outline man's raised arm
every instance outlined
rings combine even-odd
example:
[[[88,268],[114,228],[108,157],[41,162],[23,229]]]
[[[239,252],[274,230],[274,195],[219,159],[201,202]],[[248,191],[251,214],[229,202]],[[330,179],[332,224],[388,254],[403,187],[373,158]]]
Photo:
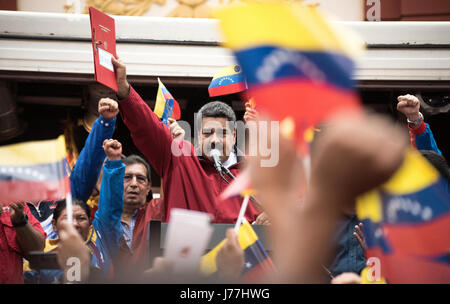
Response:
[[[126,78],[126,67],[120,59],[111,58],[116,69],[116,73],[118,88],[119,107],[124,123],[130,131],[132,139],[136,146],[145,156],[148,161],[160,176],[164,176],[165,172],[168,168],[171,160],[171,145],[172,139],[169,128],[164,125],[159,118],[149,107],[129,84]]]
[[[118,105],[116,101],[108,98],[103,98],[99,101],[98,110],[100,116],[94,123],[88,137],[76,163],[70,177],[72,193],[72,196],[86,202],[92,192],[94,187],[97,182],[105,156],[106,156],[102,146],[104,140],[111,138],[114,132],[117,113],[118,115]]]

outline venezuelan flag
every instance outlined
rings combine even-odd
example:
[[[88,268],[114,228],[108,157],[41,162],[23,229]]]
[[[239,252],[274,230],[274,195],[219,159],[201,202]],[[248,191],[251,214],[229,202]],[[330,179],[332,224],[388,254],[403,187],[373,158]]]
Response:
[[[254,98],[259,110],[270,114],[273,119],[281,121],[287,117],[293,117],[295,128],[295,140],[302,143],[304,131],[314,125],[343,109],[348,113],[360,112],[360,102],[352,78],[355,65],[353,58],[361,52],[363,44],[360,39],[331,23],[314,8],[295,3],[287,3],[283,1],[264,1],[231,6],[218,11],[214,14],[220,21],[220,25],[225,39],[224,46],[233,50],[238,62],[242,68],[248,85],[248,95]]]
[[[54,200],[58,200],[64,198],[70,191],[70,183],[68,175],[68,166],[66,158],[66,152],[64,136],[59,136],[58,139],[23,143],[0,147],[0,203],[7,203],[25,201]]]
[[[247,89],[246,82],[240,66],[238,65],[233,65],[224,68],[220,70],[217,74],[215,74],[208,88],[209,96],[212,97],[236,93],[241,92]]]
[[[238,233],[238,241],[243,251],[244,251],[245,259],[244,267],[242,273],[241,281],[245,283],[254,283],[262,280],[267,275],[275,271],[275,268],[270,258],[260,242],[258,237],[249,223],[244,219]],[[217,271],[216,258],[218,252],[225,242],[227,240],[225,239],[209,252],[202,257],[200,268],[203,275],[210,275]]]
[[[449,254],[450,244],[450,198],[446,189],[447,181],[442,178],[434,167],[416,151],[411,149],[407,153],[403,165],[386,184],[358,198],[357,205],[357,214],[363,223],[363,230],[368,248],[365,256],[380,258],[381,274],[389,283],[450,283],[450,258]]]
[[[159,84],[154,111],[157,116],[162,119],[163,123],[168,126],[168,118],[173,118],[177,121],[180,117],[180,109],[178,104],[169,91],[165,87],[158,77],[158,82]]]

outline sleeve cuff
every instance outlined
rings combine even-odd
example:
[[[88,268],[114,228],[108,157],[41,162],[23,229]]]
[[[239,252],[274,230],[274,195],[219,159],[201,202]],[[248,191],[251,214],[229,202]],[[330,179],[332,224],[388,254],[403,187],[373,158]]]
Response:
[[[423,133],[424,133],[427,128],[426,122],[422,121],[421,125],[418,127],[414,129],[412,129],[409,125],[408,127],[413,134],[415,135],[419,135]]]
[[[106,167],[111,168],[118,168],[122,166],[120,165],[124,165],[123,164],[122,160],[107,160],[105,164]]]
[[[108,120],[102,117],[102,115],[99,115],[99,118],[97,120],[99,123],[105,127],[113,127],[116,121],[117,117],[115,117],[111,120]]]
[[[130,86],[129,93],[127,97],[123,99],[119,99],[119,104],[122,103],[124,103],[130,100],[131,99],[133,99],[133,97],[136,93],[134,89],[130,83]]]

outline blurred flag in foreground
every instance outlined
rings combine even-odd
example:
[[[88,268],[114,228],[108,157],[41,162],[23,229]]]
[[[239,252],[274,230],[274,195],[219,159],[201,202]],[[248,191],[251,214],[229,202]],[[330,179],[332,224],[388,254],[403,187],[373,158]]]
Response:
[[[266,276],[274,272],[275,268],[270,258],[260,242],[258,237],[249,223],[244,219],[238,233],[238,241],[245,255],[245,261],[242,273],[241,281],[245,283],[254,283],[263,280]],[[218,252],[225,242],[227,240],[225,239],[209,252],[202,257],[201,264],[201,273],[205,275],[210,275],[217,271],[216,258]]]
[[[168,118],[173,118],[176,120],[180,119],[180,115],[181,115],[179,106],[177,101],[173,97],[170,92],[166,89],[163,83],[158,79],[159,85],[155,104],[154,113],[160,118],[161,118],[163,123],[168,126]]]
[[[0,147],[0,203],[6,203],[28,201],[53,200],[59,200],[66,197],[70,190],[70,183],[68,175],[68,166],[66,158],[66,152],[64,136],[59,136],[57,139],[22,143]]]
[[[353,58],[362,51],[362,41],[351,33],[339,28],[337,24],[332,24],[314,8],[295,3],[287,3],[283,1],[267,1],[265,2],[248,2],[244,4],[231,6],[217,11],[215,15],[220,21],[220,25],[225,38],[224,46],[233,50],[238,62],[242,68],[248,87],[248,95],[253,98],[258,107],[259,111],[269,113],[273,120],[283,121],[286,117],[294,120],[294,138],[298,145],[303,144],[304,131],[339,111],[350,113],[360,113],[360,103],[352,79],[355,64]]]
[[[358,198],[357,205],[357,216],[363,223],[363,230],[367,244],[366,259],[373,257],[379,259],[379,263],[374,263],[369,275],[381,278],[385,278],[388,283],[450,283],[450,197],[445,188],[447,181],[442,178],[434,167],[415,150],[409,150],[401,167],[388,182],[376,190],[371,191]]]
[[[240,66],[238,65],[233,65],[224,68],[215,74],[208,88],[209,96],[212,97],[231,94],[241,92],[247,89],[246,82]]]

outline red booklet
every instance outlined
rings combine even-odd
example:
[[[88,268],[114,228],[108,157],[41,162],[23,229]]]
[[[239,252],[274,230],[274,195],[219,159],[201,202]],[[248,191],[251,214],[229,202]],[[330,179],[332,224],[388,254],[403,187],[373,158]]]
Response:
[[[93,51],[94,57],[95,74],[94,76],[96,81],[111,88],[117,92],[118,90],[116,77],[114,67],[111,60],[112,56],[117,57],[116,52],[115,25],[114,19],[98,10],[92,7],[89,7]]]

